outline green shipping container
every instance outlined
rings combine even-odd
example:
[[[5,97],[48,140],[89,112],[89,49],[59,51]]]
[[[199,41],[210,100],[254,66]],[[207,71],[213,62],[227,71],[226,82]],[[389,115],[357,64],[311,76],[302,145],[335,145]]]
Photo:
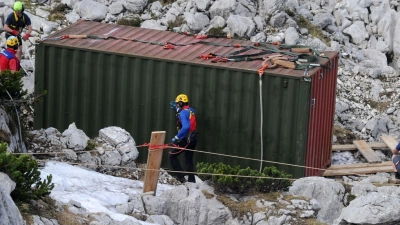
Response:
[[[261,52],[260,48],[246,48],[255,44],[248,41],[220,38],[197,39],[193,36],[169,32],[88,21],[80,21],[51,35],[36,47],[35,93],[39,94],[48,91],[43,101],[35,105],[34,129],[56,127],[61,133],[73,122],[91,138],[96,137],[100,129],[110,126],[118,126],[128,131],[139,145],[150,142],[151,131],[167,131],[166,142],[176,135],[175,112],[168,107],[178,94],[184,93],[188,95],[190,104],[196,111],[199,138],[196,149],[207,153],[195,153],[195,162],[223,163],[256,169],[260,169],[260,159],[266,160],[262,166],[275,166],[297,177],[319,175],[324,171],[314,168],[326,168],[330,166],[338,57],[337,52],[324,52],[328,58],[320,58],[318,62],[331,68],[316,67],[309,70],[296,70],[279,67],[267,69],[261,79],[257,71],[262,65],[262,60],[235,62],[212,62],[199,56],[203,54],[213,53],[222,56],[240,50],[249,55]],[[139,162],[147,162],[147,148],[139,148]],[[162,164],[163,168],[169,168],[167,150],[165,150]],[[75,38],[65,35],[84,35],[89,38]],[[257,58],[272,54],[269,52]]]

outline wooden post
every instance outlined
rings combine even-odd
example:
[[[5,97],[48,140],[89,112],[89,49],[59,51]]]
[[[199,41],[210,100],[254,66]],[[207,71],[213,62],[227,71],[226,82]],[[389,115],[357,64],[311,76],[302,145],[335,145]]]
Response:
[[[143,193],[150,192],[148,191],[153,191],[153,194],[155,197],[156,193],[157,186],[159,175],[159,171],[161,164],[162,159],[163,149],[152,148],[151,146],[159,146],[164,144],[166,131],[154,131],[156,132],[152,132],[151,136],[149,152],[148,151],[147,169],[145,175],[145,180],[144,184]]]

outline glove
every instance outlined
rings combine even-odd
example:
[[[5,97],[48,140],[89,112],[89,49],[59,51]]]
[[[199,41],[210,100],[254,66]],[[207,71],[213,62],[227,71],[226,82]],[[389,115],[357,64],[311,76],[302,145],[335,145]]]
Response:
[[[171,141],[172,144],[175,144],[179,142],[179,139],[176,135]]]
[[[27,39],[31,36],[29,35],[31,34],[27,33],[22,37],[24,39],[22,40],[26,40],[24,41],[29,40]]]
[[[12,32],[11,33],[16,36],[19,36],[20,35],[18,31],[16,30],[12,30]]]
[[[172,101],[170,103],[170,108],[175,111],[177,107],[176,104],[176,102]]]

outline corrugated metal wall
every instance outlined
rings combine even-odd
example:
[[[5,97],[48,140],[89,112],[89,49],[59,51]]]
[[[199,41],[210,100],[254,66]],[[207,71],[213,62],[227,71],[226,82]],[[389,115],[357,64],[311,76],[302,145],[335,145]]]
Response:
[[[306,169],[306,176],[320,175],[325,171],[321,170],[313,169],[312,168],[322,168],[326,169],[331,163],[332,138],[333,132],[333,121],[335,110],[337,71],[338,56],[337,55],[331,59],[332,61],[331,69],[320,69],[312,79],[311,92],[310,117],[309,116],[308,140],[307,147],[306,166],[310,168]]]
[[[174,113],[169,107],[169,103],[180,93],[188,94],[191,105],[196,109],[199,135],[198,150],[259,159],[260,155],[260,112],[258,75],[244,71],[192,64],[91,51],[41,44],[36,47],[35,93],[41,93],[46,89],[48,93],[43,102],[36,104],[34,125],[35,129],[54,127],[62,132],[73,122],[91,138],[98,136],[98,131],[108,126],[119,126],[129,131],[138,145],[149,142],[151,131],[167,130],[167,143],[175,134],[175,120]],[[311,84],[299,78],[285,77],[267,73],[263,76],[264,142],[264,160],[301,165],[305,165],[306,156],[309,103]],[[255,169],[259,168],[260,162],[196,153],[195,162],[222,162],[234,165],[250,166]],[[279,168],[298,177],[304,176],[305,169],[275,164]],[[147,149],[141,147],[139,160],[145,163],[147,156]],[[163,166],[168,167],[166,151],[163,157]],[[326,120],[333,120],[333,116]]]

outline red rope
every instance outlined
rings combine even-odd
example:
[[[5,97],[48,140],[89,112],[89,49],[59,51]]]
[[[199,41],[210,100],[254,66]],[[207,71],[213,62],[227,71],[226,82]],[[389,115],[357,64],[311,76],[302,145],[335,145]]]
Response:
[[[172,153],[170,151],[169,154],[178,154],[185,150],[187,146],[183,147],[179,147],[178,145],[172,144],[155,145],[151,145],[148,143],[144,143],[144,144],[136,146],[137,148],[142,147],[149,147],[149,151],[157,151],[167,149],[180,149],[180,151]]]

